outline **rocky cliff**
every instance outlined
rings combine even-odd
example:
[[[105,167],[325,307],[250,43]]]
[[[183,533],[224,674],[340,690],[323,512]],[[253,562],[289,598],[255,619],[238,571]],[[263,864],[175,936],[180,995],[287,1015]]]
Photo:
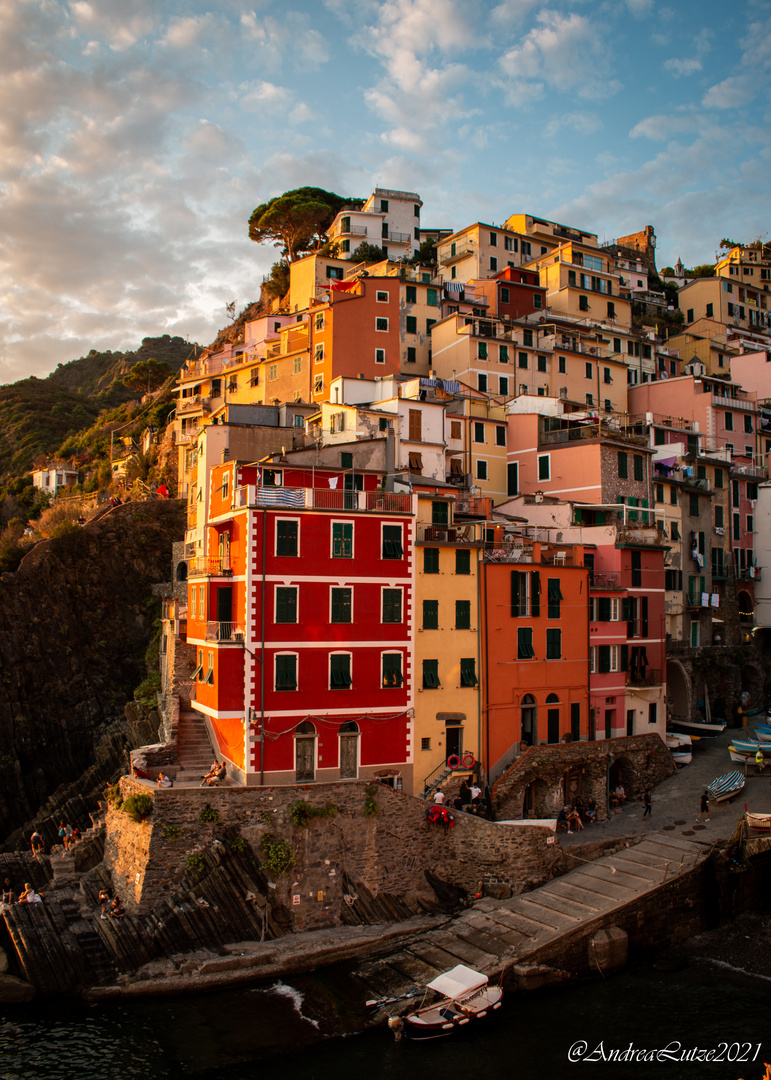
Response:
[[[0,577],[0,794],[0,837],[7,847],[12,832],[36,817],[40,809],[63,784],[69,793],[83,773],[101,774],[94,766],[121,753],[120,727],[125,724],[124,707],[145,675],[144,655],[158,607],[150,586],[171,577],[170,545],[184,534],[184,516],[182,503],[162,501],[121,505],[79,529],[39,544],[24,558],[17,572]]]

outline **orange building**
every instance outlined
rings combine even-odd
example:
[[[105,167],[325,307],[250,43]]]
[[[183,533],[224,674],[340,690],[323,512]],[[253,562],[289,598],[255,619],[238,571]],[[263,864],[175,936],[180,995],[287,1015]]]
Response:
[[[515,535],[507,536],[502,526],[492,530],[495,540],[486,546],[480,570],[481,579],[482,673],[484,730],[485,745],[482,752],[488,766],[488,780],[494,780],[524,746],[588,739],[589,631],[588,578],[581,545],[555,545],[537,542]]]

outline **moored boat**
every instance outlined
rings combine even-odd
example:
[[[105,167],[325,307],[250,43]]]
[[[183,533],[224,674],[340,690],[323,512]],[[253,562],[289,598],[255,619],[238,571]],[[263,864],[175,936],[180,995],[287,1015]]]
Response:
[[[745,765],[754,764],[754,753],[750,753],[738,751],[732,744],[728,748],[731,760],[735,763]]]
[[[732,771],[717,778],[708,786],[707,791],[709,802],[716,803],[727,801],[741,792],[745,785],[745,777],[740,771]]]
[[[711,722],[681,719],[677,719],[672,721],[670,726],[673,731],[705,738],[717,737],[726,729],[726,722],[722,720],[716,720]]]
[[[678,766],[688,765],[692,759],[692,745],[690,736],[683,734],[668,732],[666,735],[666,744],[672,755],[673,759]]]
[[[426,992],[433,991],[435,999],[402,1016],[391,1017],[388,1022],[398,1039],[402,1034],[407,1038],[419,1040],[443,1037],[467,1025],[472,1021],[478,1021],[500,1007],[503,994],[502,986],[490,986],[486,975],[460,964],[440,975],[427,985]]]
[[[749,812],[745,803],[745,818],[748,825],[753,831],[767,833],[771,834],[771,813],[765,813]]]
[[[740,740],[734,739],[732,743],[735,750],[749,754],[755,754],[759,749],[766,756],[771,756],[771,743],[767,742],[762,742],[758,739],[750,740]]]

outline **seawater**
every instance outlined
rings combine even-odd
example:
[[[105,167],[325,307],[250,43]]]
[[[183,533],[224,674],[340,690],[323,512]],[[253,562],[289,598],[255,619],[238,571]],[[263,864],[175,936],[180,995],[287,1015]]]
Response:
[[[502,1010],[487,1022],[452,1038],[419,1044],[395,1041],[386,1028],[346,1035],[355,1022],[338,991],[341,984],[333,968],[316,976],[212,994],[90,1005],[71,999],[41,999],[23,1007],[3,1007],[0,1016],[0,1076],[5,1080],[169,1080],[185,1076],[199,1080],[359,1080],[405,1080],[410,1077],[541,1080],[545,1078],[671,1080],[761,1080],[765,1074],[764,1061],[771,1061],[771,1028],[767,979],[697,959],[676,973],[664,974],[643,963],[608,979],[536,994],[507,994]],[[633,1053],[664,1051],[663,1061],[617,1060],[631,1045]],[[675,1059],[693,1050],[723,1054],[720,1063]]]

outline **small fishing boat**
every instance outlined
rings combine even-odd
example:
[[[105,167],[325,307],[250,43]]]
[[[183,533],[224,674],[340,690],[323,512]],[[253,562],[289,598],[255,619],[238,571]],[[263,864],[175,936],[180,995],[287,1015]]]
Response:
[[[391,1017],[388,1022],[398,1039],[403,1034],[406,1038],[421,1040],[446,1036],[470,1023],[481,1019],[500,1007],[503,994],[502,987],[489,985],[487,976],[461,964],[440,975],[427,985],[425,998],[431,990],[435,999],[402,1016]]]
[[[692,744],[690,736],[684,734],[672,733],[666,733],[666,744],[672,755],[673,759],[678,766],[683,766],[689,764],[692,759]]]
[[[754,831],[771,834],[771,813],[765,813],[749,812],[745,803],[745,818],[749,827]]]
[[[740,771],[734,771],[722,775],[714,780],[707,788],[708,799],[712,803],[718,803],[730,800],[742,791],[745,785],[745,777]]]
[[[755,736],[761,741],[771,741],[771,726],[765,725],[757,725],[755,729]]]
[[[764,756],[771,756],[771,743],[767,742],[763,742],[757,739],[753,740],[740,740],[734,739],[732,745],[737,751],[755,755],[759,749],[763,752]]]
[[[711,738],[719,736],[726,729],[726,722],[723,720],[716,720],[711,722],[682,719],[676,719],[671,722],[671,728],[673,731],[703,738]]]
[[[730,759],[735,763],[745,765],[754,764],[755,755],[753,751],[749,753],[738,751],[732,744],[728,747]]]

